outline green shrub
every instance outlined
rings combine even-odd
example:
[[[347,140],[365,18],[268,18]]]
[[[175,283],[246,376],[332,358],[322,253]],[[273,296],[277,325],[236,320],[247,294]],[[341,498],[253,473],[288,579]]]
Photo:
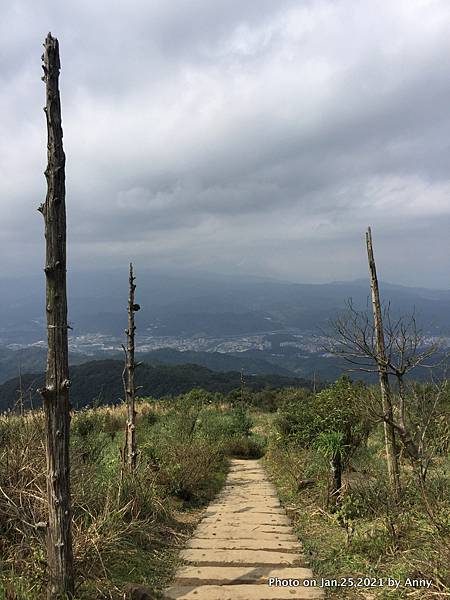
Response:
[[[222,448],[213,445],[206,440],[196,439],[187,441],[167,440],[156,448],[152,448],[152,455],[157,457],[159,467],[157,473],[158,484],[162,485],[168,493],[187,501],[197,501],[210,494],[209,486],[212,482],[215,473],[224,469],[224,453]]]
[[[113,410],[107,409],[103,410],[101,422],[101,427],[103,432],[109,435],[113,442],[118,433],[124,430],[125,426],[125,419],[119,414]]]
[[[342,457],[345,454],[344,437],[343,433],[339,431],[330,431],[326,432],[320,432],[315,441],[314,446],[326,459],[331,460],[338,455]]]
[[[228,440],[225,446],[226,453],[231,456],[239,458],[261,458],[265,452],[265,440],[255,436],[234,436]]]
[[[331,386],[314,395],[304,390],[299,390],[287,396],[275,419],[275,426],[281,437],[279,441],[294,442],[301,447],[307,448],[316,444],[322,434],[342,435],[341,445],[347,449],[347,456],[351,455],[359,446],[366,443],[371,429],[374,423],[369,417],[366,407],[367,388],[361,383],[353,383],[349,378],[344,376]]]
[[[231,415],[232,423],[231,423],[233,434],[239,436],[249,436],[254,423],[249,414],[247,405],[243,402],[237,402],[233,407],[231,411]]]
[[[84,439],[91,435],[91,434],[101,432],[103,428],[103,417],[98,410],[86,409],[82,409],[74,414],[71,425],[71,429],[72,435],[77,436]]]
[[[98,463],[101,459],[106,449],[110,442],[111,432],[104,433],[105,421],[104,416],[100,410],[90,409],[92,410],[83,409],[75,414],[72,420],[71,439],[71,443],[73,452],[79,455],[83,463],[91,462],[92,463]]]
[[[178,396],[171,401],[169,411],[159,421],[161,428],[165,435],[180,440],[189,440],[196,436],[201,422],[201,414],[206,406],[210,406],[210,394],[201,389],[195,389],[188,393]]]

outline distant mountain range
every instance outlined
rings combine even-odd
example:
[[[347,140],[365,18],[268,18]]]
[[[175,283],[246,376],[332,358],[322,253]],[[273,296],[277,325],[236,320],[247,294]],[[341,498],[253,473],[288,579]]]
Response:
[[[169,348],[165,348],[147,352],[136,352],[136,359],[152,366],[193,364],[204,367],[217,372],[242,371],[247,375],[272,374],[289,377],[296,376],[292,371],[280,365],[274,364],[268,361],[262,356],[248,356],[241,352],[238,356],[230,354],[211,352],[180,351]],[[0,347],[0,384],[19,375],[19,371],[23,374],[45,372],[47,352],[45,348],[37,347],[28,347],[17,350],[13,350],[5,347]],[[70,353],[69,358],[70,365],[77,365],[93,361],[93,357],[79,353]],[[107,358],[123,361],[123,355],[111,353]]]
[[[237,372],[214,372],[202,366],[185,364],[176,366],[166,365],[153,366],[143,363],[136,371],[136,385],[143,386],[138,395],[158,398],[169,395],[176,395],[187,392],[194,388],[200,388],[213,392],[229,392],[241,386],[241,374]],[[73,366],[70,375],[71,379],[70,398],[73,408],[80,408],[96,404],[118,404],[124,396],[122,380],[123,362],[116,360],[99,360]],[[311,383],[303,379],[269,374],[267,375],[250,375],[245,377],[245,385],[250,389],[278,388],[286,386],[297,386],[310,387]],[[36,390],[44,385],[44,373],[36,374],[25,374],[21,377],[25,408],[41,406],[41,399]],[[0,412],[14,407],[18,399],[19,378],[15,377],[0,385]]]
[[[142,309],[136,314],[138,358],[150,367],[168,368],[190,364],[218,373],[243,372],[247,375],[271,375],[290,378],[297,377],[307,380],[330,381],[340,376],[347,366],[324,351],[322,333],[330,330],[330,323],[345,310],[347,301],[351,298],[355,308],[370,311],[370,288],[367,280],[321,284],[301,284],[254,278],[185,275],[181,276],[136,269],[137,283],[136,298]],[[71,347],[70,362],[75,373],[77,366],[101,359],[124,361],[119,347],[125,338],[128,275],[125,269],[103,272],[69,273],[69,322],[73,329],[70,333]],[[0,280],[0,384],[17,377],[18,373],[43,373],[46,361],[44,299],[44,275],[16,280]],[[384,303],[390,303],[393,314],[415,314],[420,327],[430,337],[444,337],[450,347],[450,290],[434,290],[406,287],[381,282],[380,287]],[[103,375],[112,374],[112,370],[105,369]],[[107,390],[110,382],[104,380]]]
[[[229,278],[189,276],[177,276],[136,269],[137,283],[136,297],[142,308],[137,317],[138,333],[142,335],[167,336],[208,336],[221,337],[280,331],[313,332],[325,327],[338,312],[344,309],[346,300],[352,297],[355,308],[365,308],[370,294],[368,280],[322,284],[301,284],[253,278]],[[127,272],[118,270],[95,273],[69,273],[69,319],[75,335],[91,332],[122,336],[126,324]],[[18,280],[0,280],[2,292],[0,299],[0,344],[32,343],[45,338],[44,279],[42,275]],[[435,335],[450,335],[450,290],[430,290],[422,288],[411,288],[381,282],[380,287],[384,303],[390,302],[394,312],[405,314],[414,310],[421,325],[427,333]]]

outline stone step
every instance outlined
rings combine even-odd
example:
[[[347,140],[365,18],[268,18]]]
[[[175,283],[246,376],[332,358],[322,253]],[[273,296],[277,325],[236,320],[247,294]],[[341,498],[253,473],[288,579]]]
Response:
[[[250,483],[247,485],[242,484],[240,485],[235,485],[229,486],[224,490],[222,491],[221,495],[238,494],[247,494],[258,495],[259,490],[264,491],[275,496],[276,498],[276,493],[272,487],[263,487],[254,483]]]
[[[313,574],[311,569],[300,567],[294,567],[277,568],[270,566],[249,567],[235,566],[213,566],[209,567],[205,566],[200,567],[192,566],[181,567],[178,571],[174,584],[183,586],[192,585],[196,586],[203,585],[258,584],[263,584],[267,585],[269,578],[304,580],[306,578],[312,578]]]
[[[241,505],[234,506],[234,508],[228,507],[224,505],[217,505],[204,512],[205,518],[209,517],[212,515],[222,515],[226,516],[233,515],[241,515],[244,517],[247,515],[279,515],[286,516],[286,511],[280,507],[265,507],[261,505],[252,505],[245,507]]]
[[[261,498],[264,494],[265,499],[267,497],[279,499],[277,495],[272,489],[266,489],[262,488],[260,492],[258,487],[253,485],[249,485],[247,489],[247,487],[238,486],[234,487],[234,486],[227,489],[222,492],[219,497],[225,497],[236,496],[236,497],[240,496],[244,498],[255,497]]]
[[[212,536],[221,533],[225,533],[225,537],[230,537],[228,536],[250,538],[259,533],[282,534],[292,534],[292,529],[288,526],[284,525],[264,524],[261,525],[257,524],[237,525],[226,524],[202,523],[197,528],[194,535],[201,534],[200,537]]]
[[[300,545],[297,541],[277,540],[271,538],[266,540],[256,539],[220,539],[200,538],[194,537],[187,544],[187,548],[196,549],[223,549],[232,550],[236,549],[259,550],[265,550],[291,552],[298,552],[302,549]]]
[[[279,587],[264,585],[258,585],[245,584],[241,585],[203,585],[198,587],[186,586],[173,586],[166,591],[164,598],[168,600],[281,600],[304,599],[315,599],[324,597],[322,590],[318,588],[296,587]]]
[[[224,514],[220,514],[210,515],[206,516],[201,522],[204,523],[236,524],[240,525],[251,524],[270,525],[268,524],[290,526],[290,521],[286,515],[279,514],[277,515],[255,513],[251,514],[236,513],[230,514],[228,513]]]
[[[264,498],[264,503],[280,507],[281,504],[275,495],[269,494],[244,494],[242,495],[234,493],[232,494],[227,494],[220,498],[221,502],[226,503],[233,504],[237,506],[247,506],[259,502],[261,498]]]
[[[235,498],[240,498],[243,502],[256,501],[254,500],[274,501],[279,502],[279,498],[275,492],[271,490],[263,490],[255,489],[255,486],[249,486],[249,488],[235,488],[225,491],[222,496],[217,497],[228,498],[232,497]]]
[[[257,508],[272,511],[270,510],[277,509],[283,509],[283,506],[275,499],[267,499],[263,501],[260,500],[260,497],[253,497],[242,499],[233,497],[221,499],[220,505],[227,506],[236,510],[241,510],[242,512],[253,508]],[[219,506],[219,502],[218,504],[213,506]]]
[[[272,490],[276,489],[273,485],[263,478],[255,479],[257,478],[245,478],[241,477],[231,478],[227,480],[227,484],[220,493],[222,493],[231,489],[247,488],[251,488],[253,485],[255,489],[265,489]]]
[[[299,555],[291,553],[275,551],[253,550],[242,549],[238,550],[204,549],[186,549],[180,552],[180,559],[191,563],[209,565],[220,564],[221,566],[230,565],[235,565],[258,566],[262,565],[283,566],[289,566],[302,565],[303,561]]]
[[[246,514],[254,512],[257,513],[285,514],[285,510],[279,505],[273,506],[273,503],[255,502],[257,501],[249,503],[236,505],[236,506],[221,502],[219,503],[213,503],[206,509],[205,513],[216,512],[229,513],[227,512]]]
[[[297,537],[291,533],[281,533],[265,532],[245,531],[241,529],[238,536],[236,536],[236,528],[228,528],[217,532],[215,531],[211,534],[210,530],[203,530],[199,531],[197,529],[194,536],[198,539],[210,539],[214,540],[225,539],[237,539],[244,540],[248,539],[253,540],[268,540],[291,541],[297,541]]]

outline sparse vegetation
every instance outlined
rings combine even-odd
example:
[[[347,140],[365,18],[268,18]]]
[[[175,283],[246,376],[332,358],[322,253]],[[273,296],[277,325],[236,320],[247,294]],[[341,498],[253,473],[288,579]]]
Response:
[[[239,389],[227,396],[198,389],[173,398],[140,400],[137,405],[138,460],[135,473],[121,472],[120,449],[123,445],[126,405],[80,410],[73,414],[71,447],[76,577],[76,599],[85,600],[95,597],[119,600],[128,584],[142,584],[157,593],[168,583],[178,564],[178,553],[200,517],[201,508],[210,501],[225,480],[228,456],[253,458],[261,456],[288,509],[317,576],[429,577],[434,582],[428,593],[421,589],[422,598],[444,597],[450,592],[446,568],[450,556],[449,533],[450,506],[447,492],[450,480],[448,455],[450,410],[448,385],[437,392],[437,387],[416,384],[408,415],[412,423],[421,418],[424,401],[436,404],[437,417],[427,430],[424,441],[432,458],[424,487],[418,485],[420,478],[404,451],[400,457],[402,492],[401,502],[394,510],[389,502],[382,425],[372,408],[376,389],[344,378],[315,394],[302,388],[285,388],[268,392],[246,391],[246,404],[239,403]],[[46,561],[44,548],[45,492],[43,430],[42,412],[33,412],[23,416],[3,416],[0,421],[1,460],[0,465],[1,599],[22,600],[45,598]],[[333,502],[333,473],[329,463],[339,450],[343,476],[338,497]],[[340,591],[329,597],[364,598],[367,590],[346,591],[346,597]],[[381,588],[370,591],[377,597],[404,597]]]
[[[126,405],[82,410],[74,413],[72,420],[71,453],[74,551],[76,570],[76,599],[83,600],[94,598],[122,599],[126,584],[144,584],[154,591],[160,590],[169,580],[177,564],[177,552],[198,520],[201,507],[210,500],[221,487],[227,471],[227,455],[249,456],[261,455],[263,438],[248,431],[250,421],[247,413],[233,409],[227,399],[201,390],[194,390],[187,394],[161,402],[155,399],[141,400],[137,406],[138,459],[135,471],[121,470],[120,449],[123,445],[126,416]],[[7,600],[33,600],[45,597],[46,573],[45,534],[46,513],[44,427],[43,412],[29,412],[23,418],[9,414],[0,418],[0,551],[1,571],[0,598]]]
[[[402,492],[398,505],[391,502],[385,464],[384,440],[381,419],[376,420],[368,407],[376,390],[343,379],[316,395],[299,393],[297,402],[293,402],[294,390],[288,390],[286,401],[274,417],[274,425],[264,461],[289,509],[316,575],[328,578],[353,577],[395,577],[404,581],[407,577],[432,580],[431,590],[404,589],[393,592],[386,587],[370,589],[330,591],[330,597],[366,598],[368,593],[377,598],[392,597],[398,598],[415,597],[426,598],[447,597],[450,592],[448,565],[450,561],[450,504],[448,496],[450,481],[450,462],[447,445],[448,437],[447,428],[450,422],[450,390],[447,384],[440,388],[418,384],[414,385],[416,398],[427,394],[428,402],[438,407],[439,418],[433,423],[433,431],[425,432],[424,443],[434,449],[426,486],[405,451],[401,451],[399,458]],[[330,493],[333,489],[333,472],[328,462],[338,452],[342,452],[342,481],[338,502],[330,503]],[[410,421],[420,418],[420,405],[410,397]]]

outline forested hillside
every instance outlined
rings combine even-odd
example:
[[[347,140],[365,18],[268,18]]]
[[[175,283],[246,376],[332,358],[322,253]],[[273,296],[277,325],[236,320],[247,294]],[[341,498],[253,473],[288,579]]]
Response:
[[[172,348],[163,348],[152,351],[142,352],[138,349],[136,354],[140,361],[153,365],[163,364],[170,365],[194,364],[206,367],[214,371],[224,372],[233,371],[242,371],[246,374],[275,374],[293,377],[294,373],[287,368],[269,361],[263,356],[254,356],[244,353],[237,355],[215,352],[180,351]],[[19,370],[23,373],[38,373],[45,370],[47,351],[45,347],[26,347],[15,350],[0,346],[0,384],[19,375]],[[69,352],[69,364],[74,365],[80,364],[103,358],[122,360],[124,355],[114,351],[107,352],[96,350],[94,355],[89,355],[78,352]]]
[[[164,396],[185,393],[194,388],[201,388],[211,392],[229,392],[241,386],[241,374],[237,372],[216,372],[198,365],[183,364],[176,366],[164,365],[154,366],[142,363],[136,370],[136,385],[141,387],[138,395],[159,398]],[[122,377],[123,361],[113,360],[94,361],[71,367],[71,403],[74,408],[106,404],[116,404],[122,401],[124,396]],[[278,388],[291,385],[310,387],[311,383],[303,379],[268,374],[264,375],[245,376],[245,384],[249,389]],[[31,406],[37,407],[41,405],[42,400],[36,389],[43,387],[44,373],[39,374],[23,374],[22,379],[22,387],[24,391],[24,404],[27,409]],[[18,376],[0,385],[0,410],[4,411],[13,407],[18,402],[20,382]]]

